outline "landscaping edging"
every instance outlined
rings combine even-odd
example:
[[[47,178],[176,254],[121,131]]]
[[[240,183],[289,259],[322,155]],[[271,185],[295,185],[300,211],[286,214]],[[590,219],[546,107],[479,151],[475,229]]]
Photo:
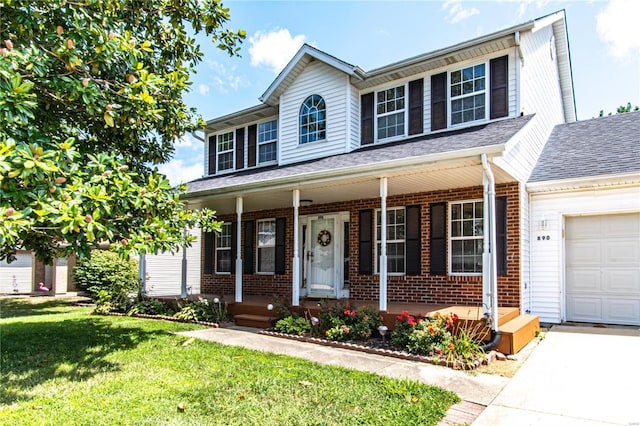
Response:
[[[480,365],[489,363],[495,359],[495,354],[491,352],[482,358],[469,363],[465,363],[460,361],[449,361],[440,357],[433,357],[402,352],[388,349],[374,348],[355,343],[333,341],[315,337],[295,335],[277,332],[269,330],[260,330],[257,334],[265,335],[327,346],[335,347],[363,352],[377,355],[388,356],[400,359],[415,361],[444,366],[458,370],[476,370]]]
[[[190,323],[195,324],[202,325],[214,328],[220,328],[220,325],[217,323],[205,321],[198,321],[184,320],[177,318],[169,316],[160,315],[142,314],[136,314],[130,315],[125,313],[117,312],[110,312],[106,313],[96,314],[98,315],[121,316],[127,317],[131,317],[147,319],[152,319],[169,321],[173,322]]]

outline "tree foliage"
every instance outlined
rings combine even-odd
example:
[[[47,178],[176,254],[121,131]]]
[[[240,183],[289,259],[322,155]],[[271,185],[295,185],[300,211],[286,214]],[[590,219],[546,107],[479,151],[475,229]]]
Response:
[[[640,106],[638,106],[632,107],[632,105],[629,101],[626,106],[624,105],[619,106],[616,111],[616,114],[627,113],[627,112],[638,111],[640,110]],[[604,110],[600,110],[599,115],[599,117],[603,117],[605,115]],[[608,113],[609,117],[613,113]]]
[[[0,0],[0,191],[0,259],[11,259],[17,248],[33,250],[37,258],[44,261],[74,253],[84,256],[101,241],[113,242],[122,253],[168,251],[190,241],[183,228],[199,225],[210,231],[220,227],[210,210],[191,212],[179,199],[181,188],[172,188],[166,178],[157,172],[157,165],[169,160],[173,153],[173,142],[183,134],[202,127],[202,121],[194,110],[186,106],[182,97],[190,88],[189,76],[203,56],[193,36],[204,31],[226,54],[237,55],[245,32],[228,29],[229,11],[217,0]]]

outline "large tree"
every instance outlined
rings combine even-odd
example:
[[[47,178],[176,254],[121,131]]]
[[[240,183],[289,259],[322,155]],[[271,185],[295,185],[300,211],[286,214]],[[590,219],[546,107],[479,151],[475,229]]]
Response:
[[[17,249],[33,250],[37,258],[45,261],[75,253],[84,256],[99,243],[114,242],[121,252],[152,252],[172,250],[185,243],[184,228],[198,225],[211,229],[219,227],[210,210],[191,211],[179,200],[180,189],[172,188],[166,178],[157,172],[156,165],[169,160],[173,152],[173,142],[183,134],[203,126],[195,110],[184,105],[183,96],[191,86],[189,74],[203,57],[194,35],[204,32],[227,54],[237,55],[245,33],[227,28],[229,10],[216,0],[0,0],[0,259],[12,259]]]

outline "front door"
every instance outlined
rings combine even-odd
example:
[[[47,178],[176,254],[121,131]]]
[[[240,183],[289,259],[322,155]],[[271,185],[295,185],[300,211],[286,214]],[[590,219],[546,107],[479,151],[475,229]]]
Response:
[[[337,273],[336,262],[337,255],[336,242],[336,226],[337,220],[335,216],[319,216],[309,218],[307,245],[307,260],[308,270],[307,281],[308,294],[312,296],[336,296]]]

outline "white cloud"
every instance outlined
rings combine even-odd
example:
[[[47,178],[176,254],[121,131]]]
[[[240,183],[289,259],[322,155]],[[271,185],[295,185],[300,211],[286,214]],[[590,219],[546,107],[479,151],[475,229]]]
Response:
[[[189,149],[193,150],[198,149],[202,149],[202,142],[193,137],[192,134],[185,134],[174,142],[174,146],[176,150],[181,149]]]
[[[600,11],[596,17],[597,21],[597,32],[601,40],[608,44],[612,55],[616,57],[637,57],[640,53],[640,38],[637,33],[637,25],[640,14],[640,3],[636,0],[611,0],[604,9]]]
[[[211,84],[221,93],[228,93],[230,89],[237,90],[241,87],[246,87],[250,85],[250,83],[239,75],[236,74],[236,67],[234,66],[229,69],[222,63],[212,60],[206,60],[209,67],[213,72]],[[201,92],[199,87],[200,94],[206,94]]]
[[[506,0],[509,2],[514,2],[518,4],[518,14],[517,18],[519,19],[523,18],[526,14],[530,6],[534,6],[536,10],[541,9],[551,2],[551,0]]]
[[[251,59],[251,65],[256,66],[265,65],[271,68],[274,73],[279,73],[291,59],[304,42],[306,37],[305,35],[297,35],[293,37],[287,29],[276,29],[269,32],[263,32],[259,31],[249,38],[250,45],[249,52]]]
[[[202,95],[206,95],[209,93],[210,89],[209,85],[205,84],[199,84],[198,87],[198,92]]]
[[[447,0],[442,4],[442,9],[447,10],[449,15],[445,18],[448,23],[454,24],[462,21],[472,16],[479,14],[481,12],[476,8],[471,7],[469,8],[464,8],[462,4],[462,0]]]
[[[166,163],[159,165],[158,168],[159,172],[167,176],[172,185],[176,185],[202,177],[203,173],[203,158],[200,156],[192,158],[189,164],[185,163],[185,161],[181,159],[174,159]]]

